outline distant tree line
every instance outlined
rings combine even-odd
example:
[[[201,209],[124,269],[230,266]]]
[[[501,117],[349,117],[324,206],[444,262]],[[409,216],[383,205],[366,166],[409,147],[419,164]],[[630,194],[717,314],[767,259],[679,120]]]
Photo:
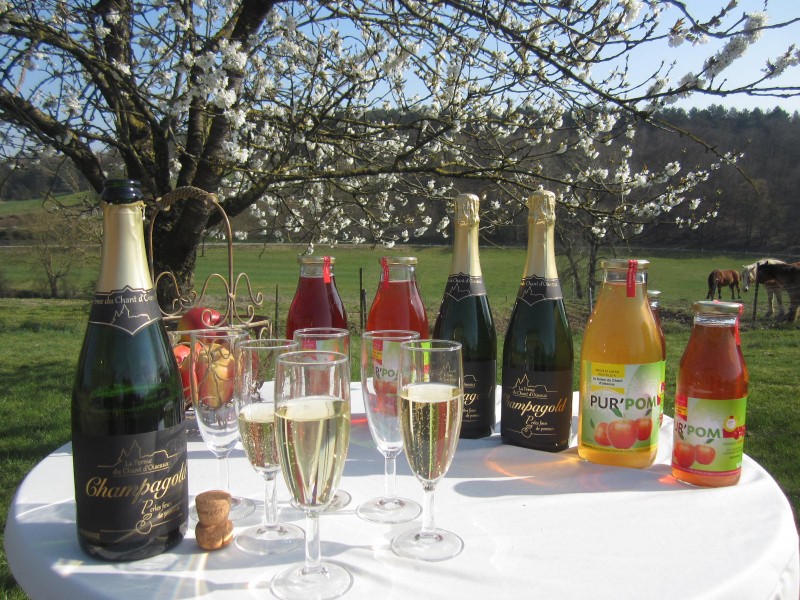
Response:
[[[664,118],[687,131],[685,139],[662,130],[648,122],[641,124],[634,140],[633,163],[637,169],[664,162],[666,156],[686,165],[702,162],[703,146],[692,142],[689,135],[700,139],[711,147],[738,155],[736,162],[713,170],[707,180],[696,185],[693,196],[703,198],[702,205],[695,208],[685,205],[663,215],[632,238],[637,243],[670,247],[733,249],[747,251],[769,251],[792,255],[800,254],[800,237],[796,234],[800,219],[800,168],[800,115],[777,108],[770,110],[740,110],[714,106],[707,109],[666,109]],[[54,154],[34,161],[0,164],[0,200],[7,201],[47,198],[82,191],[93,194],[92,188],[70,160]],[[519,210],[505,222],[486,223],[482,234],[488,242],[499,245],[517,245],[526,243],[526,214]],[[466,179],[454,185],[454,192],[474,192],[492,203],[495,183]],[[563,213],[559,218],[560,242],[578,247],[589,244],[587,240],[576,239],[573,234],[585,235],[585,229],[572,228],[569,216]],[[252,213],[243,213],[235,219],[235,227],[244,231],[257,229]],[[417,241],[433,244],[450,243],[432,228]],[[709,214],[708,218],[683,227],[676,223],[693,219],[693,212]],[[446,208],[438,203],[432,215],[435,220],[444,216]],[[565,164],[559,167],[567,172],[571,165]],[[564,173],[552,173],[554,178],[562,177]],[[422,193],[417,200],[426,200]],[[393,116],[387,113],[381,119]]]

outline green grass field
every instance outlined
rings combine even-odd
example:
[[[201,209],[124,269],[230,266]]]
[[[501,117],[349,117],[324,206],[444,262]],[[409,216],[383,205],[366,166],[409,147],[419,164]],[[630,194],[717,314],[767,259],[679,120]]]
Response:
[[[0,390],[0,418],[4,424],[0,438],[0,519],[5,523],[8,507],[19,482],[39,460],[70,439],[69,398],[73,374],[86,322],[88,304],[86,300],[0,299],[0,376],[4,384]],[[751,376],[745,451],[775,476],[797,513],[800,508],[800,474],[795,466],[796,441],[800,436],[800,405],[796,400],[798,390],[796,365],[800,364],[800,328],[797,324],[749,323],[752,292],[743,296],[748,310],[742,332],[742,348]],[[663,321],[667,340],[667,415],[671,415],[677,365],[689,336],[692,301],[706,297],[706,276],[712,268],[737,268],[755,257],[720,255],[652,255],[641,253],[635,257],[651,259],[650,287],[662,290]],[[274,315],[277,285],[280,332],[297,282],[298,268],[295,259],[298,248],[280,247],[236,246],[233,270],[248,272],[256,291],[265,293],[263,314]],[[482,249],[481,259],[499,336],[503,336],[524,264],[524,249]],[[378,283],[380,249],[338,248],[328,251],[336,257],[336,281],[349,312],[351,327],[357,333],[360,271],[369,305]],[[450,262],[449,247],[392,250],[392,255],[417,255],[419,280],[431,322],[435,317]],[[22,249],[0,249],[0,267],[11,287],[18,290],[36,278],[33,268],[19,266]],[[223,247],[208,248],[198,265],[198,283],[210,272],[227,273],[227,257]],[[586,301],[575,298],[569,285],[565,292],[578,350],[587,312]],[[14,600],[26,597],[14,582],[3,553],[0,557],[0,597]],[[73,274],[77,281],[91,282],[96,275],[96,264]],[[224,297],[224,290],[210,288],[211,297]]]

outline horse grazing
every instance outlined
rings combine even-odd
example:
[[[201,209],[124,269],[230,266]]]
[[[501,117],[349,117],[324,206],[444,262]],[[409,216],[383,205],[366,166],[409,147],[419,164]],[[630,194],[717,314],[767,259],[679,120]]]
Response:
[[[782,300],[782,292],[783,288],[777,280],[771,279],[766,279],[762,273],[757,279],[756,274],[756,267],[760,264],[788,264],[783,261],[771,259],[762,259],[749,265],[745,265],[744,269],[741,273],[742,291],[748,292],[750,287],[753,283],[757,283],[765,287],[767,294],[767,309],[766,316],[770,318],[773,314],[773,307],[777,304],[778,314],[779,318],[784,316],[784,310]]]
[[[739,286],[740,280],[740,273],[732,269],[727,270],[715,270],[710,273],[708,277],[708,290],[707,299],[713,299],[715,292],[721,301],[721,288],[727,286],[731,289],[732,300],[736,299],[734,295],[734,288],[740,299],[741,297]]]
[[[785,264],[766,263],[757,265],[757,271],[756,275],[758,278],[773,279],[778,281],[788,293],[790,301],[790,305],[786,320],[791,322],[795,321],[797,312],[800,307],[800,266]]]

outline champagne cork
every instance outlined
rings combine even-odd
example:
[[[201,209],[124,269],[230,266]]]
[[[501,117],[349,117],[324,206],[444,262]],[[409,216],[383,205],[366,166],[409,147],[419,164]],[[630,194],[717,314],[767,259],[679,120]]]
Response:
[[[195,535],[198,545],[202,548],[208,550],[214,550],[223,548],[230,544],[233,538],[233,525],[231,519],[227,519],[220,523],[213,525],[205,525],[199,522],[195,529]]]
[[[212,490],[201,493],[197,496],[195,502],[198,515],[198,521],[204,525],[218,525],[227,520],[230,510],[231,496],[229,492],[218,490]]]
[[[233,539],[233,523],[228,517],[230,510],[231,497],[228,492],[219,490],[211,490],[198,495],[195,500],[198,516],[198,523],[195,529],[195,538],[200,547],[207,550],[214,550],[226,547]]]

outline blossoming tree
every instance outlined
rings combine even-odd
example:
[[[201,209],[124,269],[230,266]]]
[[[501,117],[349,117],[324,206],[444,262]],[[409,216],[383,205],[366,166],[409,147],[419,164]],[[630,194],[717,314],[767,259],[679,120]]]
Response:
[[[72,161],[98,191],[107,175],[137,178],[154,198],[183,185],[218,193],[229,216],[252,210],[261,227],[281,239],[328,245],[337,241],[391,243],[447,228],[446,202],[462,187],[479,181],[487,192],[485,223],[503,222],[522,210],[527,192],[543,185],[554,190],[571,224],[600,239],[612,233],[626,237],[683,203],[700,202],[690,191],[717,163],[735,158],[718,149],[704,165],[682,165],[668,155],[659,164],[637,165],[630,143],[641,123],[675,130],[659,117],[658,108],[690,94],[784,96],[798,94],[798,87],[782,85],[781,76],[800,56],[791,45],[743,83],[730,83],[723,74],[761,35],[774,35],[796,19],[770,23],[766,12],[746,13],[733,1],[703,15],[692,13],[688,4],[673,1],[583,0],[521,2],[380,0],[297,1],[243,0],[139,0],[0,0],[0,113],[6,158],[31,157],[49,149]],[[183,286],[191,286],[197,244],[217,217],[201,204],[184,203],[158,219],[155,237],[157,270],[172,269]],[[702,52],[710,40],[707,60],[696,73],[679,72],[670,59],[669,47],[692,43]],[[643,72],[630,65],[646,59],[651,65]]]

